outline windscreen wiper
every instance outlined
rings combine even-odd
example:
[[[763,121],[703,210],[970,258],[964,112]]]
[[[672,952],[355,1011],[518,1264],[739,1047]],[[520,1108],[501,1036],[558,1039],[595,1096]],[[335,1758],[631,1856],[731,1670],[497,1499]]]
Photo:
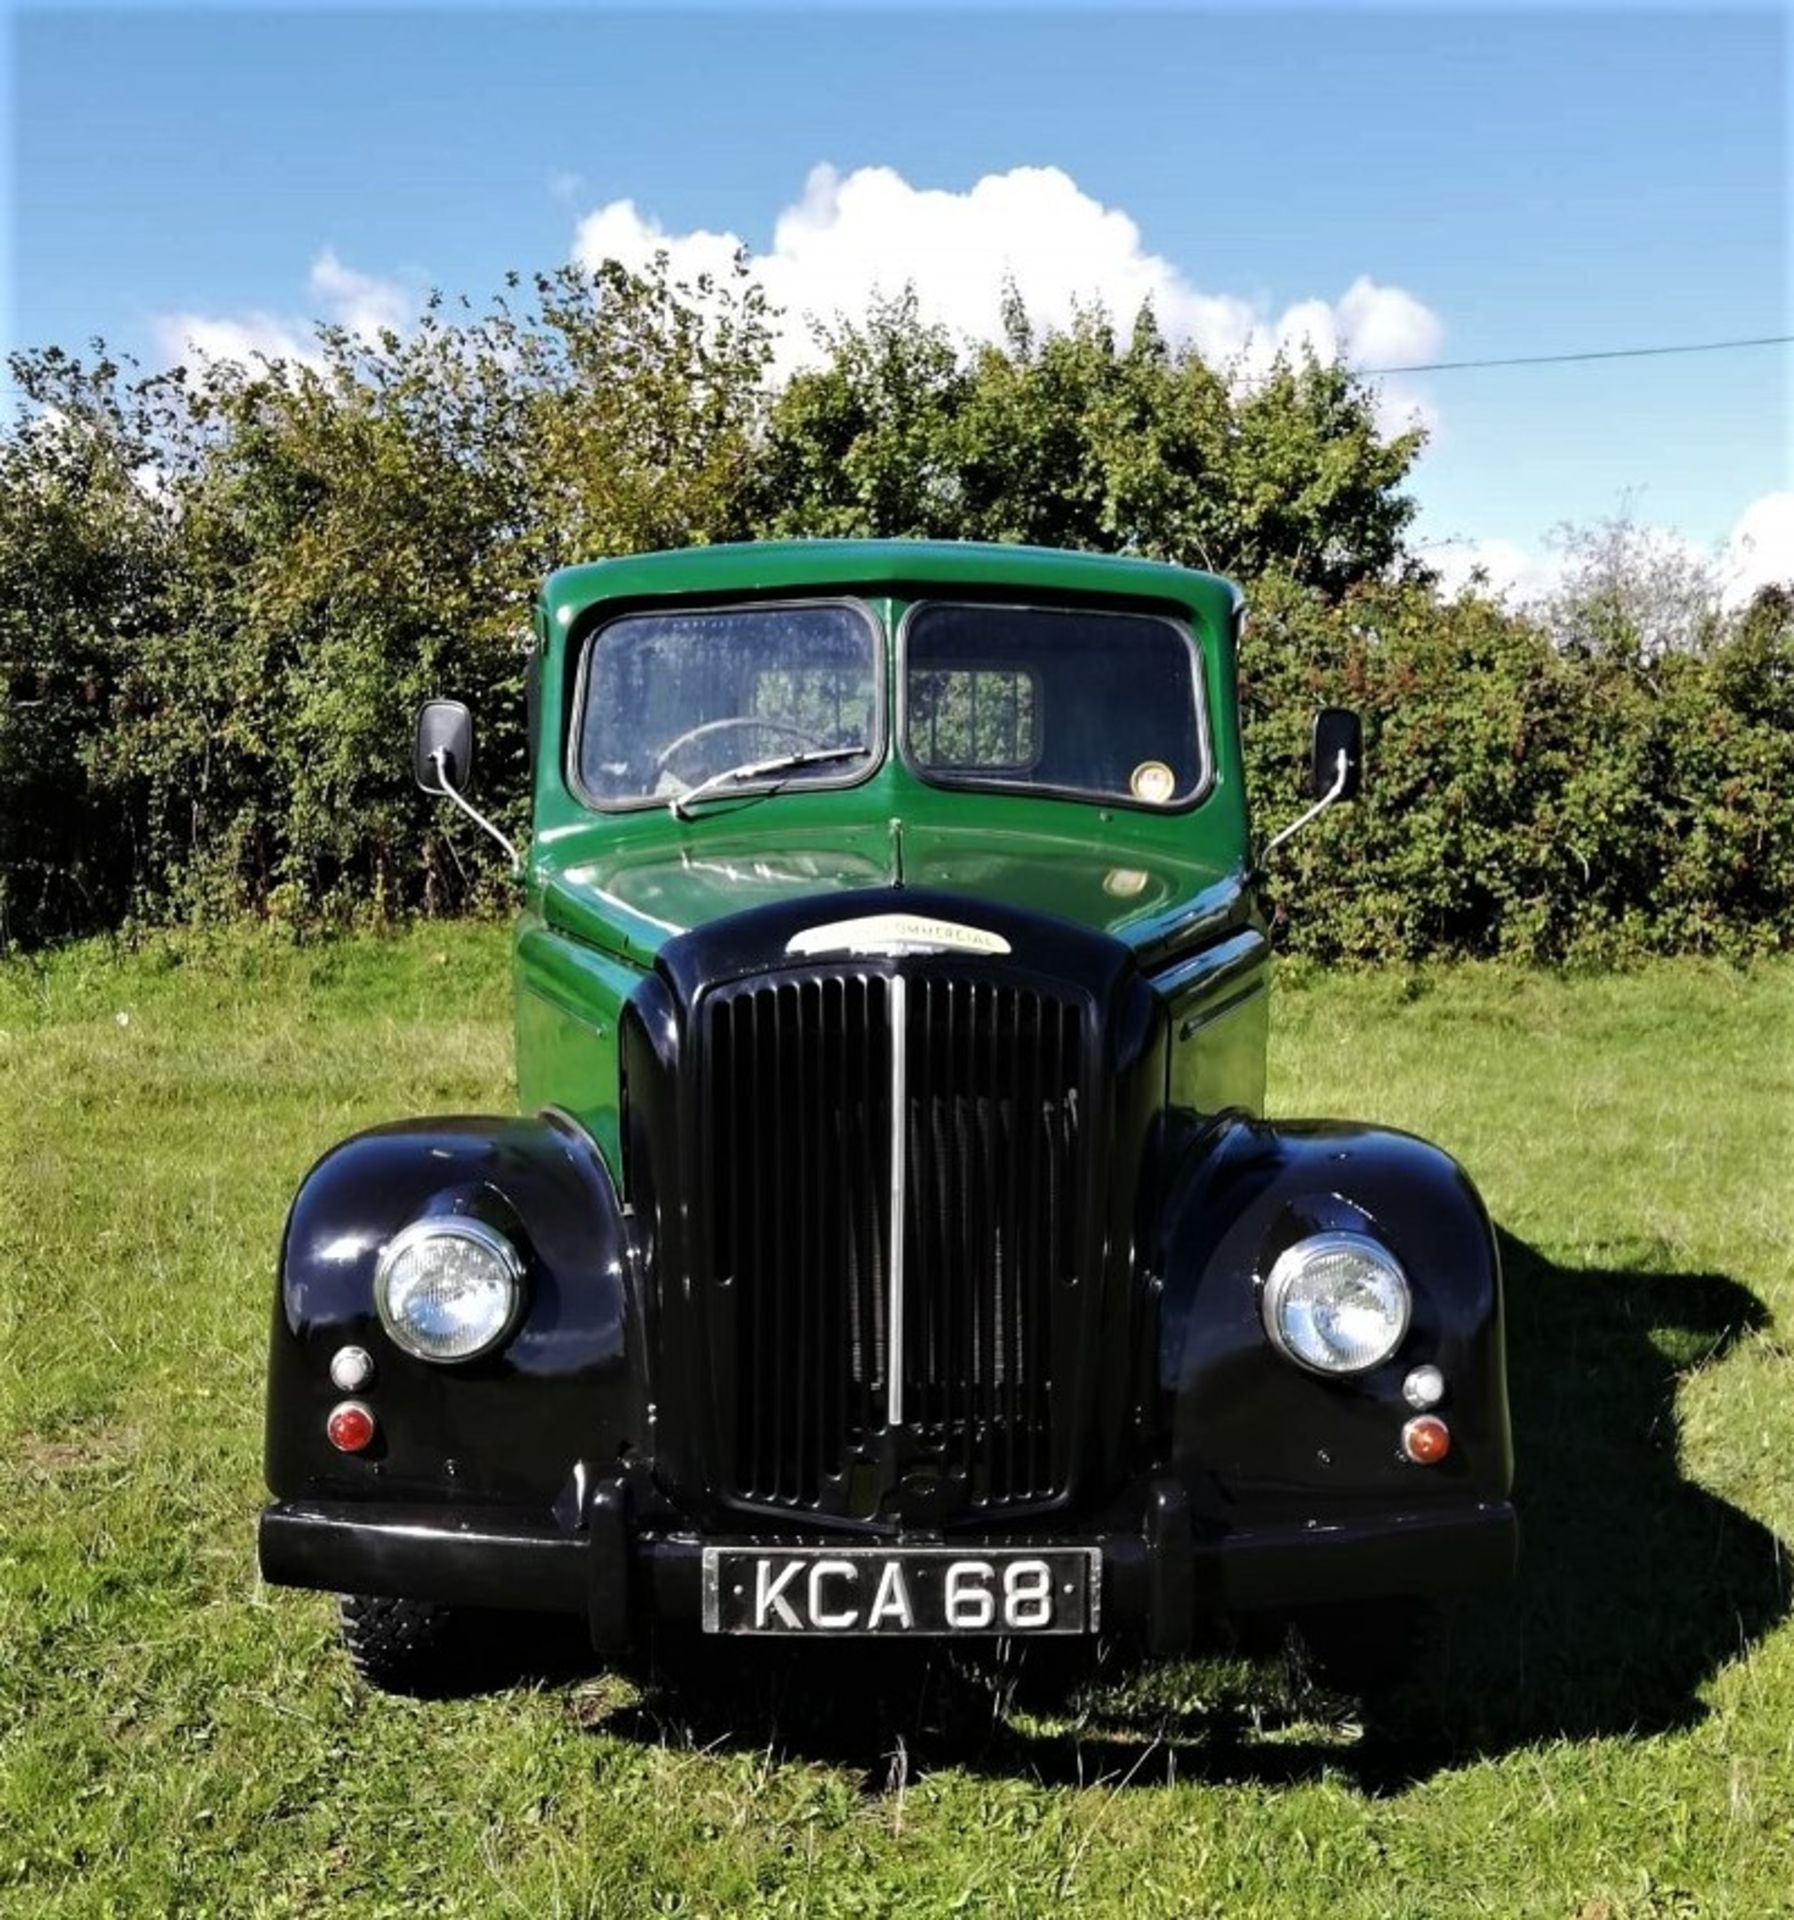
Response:
[[[809,765],[859,757],[869,751],[865,745],[847,747],[805,750],[728,768],[708,777],[686,792],[670,798],[669,811],[678,819],[689,819],[688,808],[702,798],[713,797],[717,790],[747,781],[796,770]]]

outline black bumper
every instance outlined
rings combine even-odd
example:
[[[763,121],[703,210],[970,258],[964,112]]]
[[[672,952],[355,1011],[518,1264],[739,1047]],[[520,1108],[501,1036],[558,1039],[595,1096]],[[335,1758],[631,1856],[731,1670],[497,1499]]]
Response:
[[[649,1620],[699,1624],[703,1548],[722,1541],[698,1534],[633,1531],[620,1504],[600,1499],[590,1506],[588,1525],[576,1533],[523,1519],[514,1510],[284,1501],[263,1510],[259,1538],[260,1570],[271,1583],[341,1592],[422,1598],[457,1605],[583,1615],[598,1650],[621,1650]],[[1140,1530],[991,1538],[988,1545],[1090,1545],[1102,1550],[1102,1623],[1142,1628],[1151,1649],[1170,1654],[1190,1645],[1197,1619],[1232,1613],[1386,1596],[1432,1593],[1504,1579],[1514,1571],[1518,1547],[1517,1517],[1507,1501],[1476,1502],[1328,1519],[1278,1519],[1221,1530],[1192,1521],[1178,1489],[1156,1491]],[[815,1537],[781,1536],[768,1547],[826,1544]],[[877,1544],[902,1547],[901,1535]]]

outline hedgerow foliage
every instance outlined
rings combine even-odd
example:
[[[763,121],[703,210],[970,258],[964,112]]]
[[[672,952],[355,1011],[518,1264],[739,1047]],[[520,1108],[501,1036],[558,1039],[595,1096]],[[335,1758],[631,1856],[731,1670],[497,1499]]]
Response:
[[[1412,585],[1365,584],[1335,604],[1276,580],[1262,584],[1244,646],[1244,706],[1257,793],[1292,792],[1305,747],[1305,712],[1322,703],[1356,705],[1367,717],[1367,785],[1363,802],[1324,816],[1277,855],[1276,887],[1297,943],[1323,957],[1414,960],[1433,955],[1491,955],[1531,961],[1611,961],[1645,953],[1704,951],[1740,956],[1794,942],[1794,595],[1765,591],[1739,620],[1719,623],[1703,649],[1646,656],[1634,644],[1585,641],[1470,594],[1449,602]]]
[[[1274,884],[1289,941],[1324,958],[1495,954],[1540,961],[1694,949],[1739,953],[1794,942],[1794,596],[1769,590],[1740,615],[1619,529],[1585,537],[1553,605],[1518,613],[1475,591],[1445,599],[1405,546],[1418,435],[1382,436],[1368,389],[1342,368],[1299,358],[1248,384],[1165,342],[1147,315],[1123,335],[1099,312],[1042,332],[1012,300],[1003,340],[967,351],[900,299],[835,328],[809,369],[772,384],[773,318],[748,278],[688,285],[615,266],[512,282],[485,311],[433,301],[414,330],[370,340],[322,329],[306,363],[204,364],[145,377],[111,359],[44,350],[11,362],[25,405],[0,442],[0,946],[124,923],[245,913],[296,922],[463,910],[503,894],[489,849],[410,788],[406,739],[420,698],[453,691],[479,712],[484,801],[523,830],[522,681],[530,596],[543,571],[572,559],[737,537],[870,534],[1013,540],[1149,554],[1234,574],[1253,600],[1241,667],[1253,794],[1266,827],[1294,813],[1312,709],[1331,700],[1363,709],[1372,746],[1368,792],[1280,853]]]

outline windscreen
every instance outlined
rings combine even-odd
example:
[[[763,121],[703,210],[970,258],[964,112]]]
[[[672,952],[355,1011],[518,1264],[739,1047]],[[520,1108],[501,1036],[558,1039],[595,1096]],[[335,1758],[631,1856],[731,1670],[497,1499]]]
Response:
[[[1150,807],[1174,807],[1196,798],[1207,777],[1193,641],[1182,625],[1157,615],[1073,609],[927,604],[914,608],[905,629],[903,750],[912,767],[934,784],[1016,787],[1109,799]]]
[[[868,616],[855,606],[835,603],[638,613],[611,620],[589,642],[577,753],[579,783],[602,806],[675,799],[731,769],[770,760],[841,749],[875,750],[879,708],[877,636]],[[767,777],[769,782],[836,784],[864,773],[867,759],[849,757],[796,766]]]

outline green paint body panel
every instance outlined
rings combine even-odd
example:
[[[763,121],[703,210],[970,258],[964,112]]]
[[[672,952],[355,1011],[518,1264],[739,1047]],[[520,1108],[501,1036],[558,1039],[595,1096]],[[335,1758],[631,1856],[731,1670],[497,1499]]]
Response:
[[[524,1109],[559,1108],[581,1121],[617,1168],[618,1014],[632,984],[674,934],[757,905],[899,884],[943,890],[1058,915],[1130,943],[1148,968],[1202,951],[1210,926],[1238,918],[1249,869],[1249,832],[1234,676],[1238,591],[1220,578],[1159,563],[1014,546],[891,541],[801,541],[719,546],[622,558],[560,570],[546,581],[537,610],[539,686],[531,837],[516,950],[518,1080]],[[864,604],[882,631],[885,684],[883,756],[858,784],[721,799],[679,820],[664,805],[602,812],[577,794],[567,772],[581,654],[592,630],[620,612],[647,607],[846,597]],[[1160,612],[1186,624],[1198,648],[1213,777],[1195,806],[1166,809],[1007,792],[951,790],[922,781],[896,752],[900,621],[915,601],[966,597]],[[1262,1108],[1265,950],[1257,938],[1257,963],[1217,998],[1204,968],[1169,993],[1175,1035],[1170,1094],[1209,1110]],[[1217,1045],[1193,1045],[1212,1010]]]

